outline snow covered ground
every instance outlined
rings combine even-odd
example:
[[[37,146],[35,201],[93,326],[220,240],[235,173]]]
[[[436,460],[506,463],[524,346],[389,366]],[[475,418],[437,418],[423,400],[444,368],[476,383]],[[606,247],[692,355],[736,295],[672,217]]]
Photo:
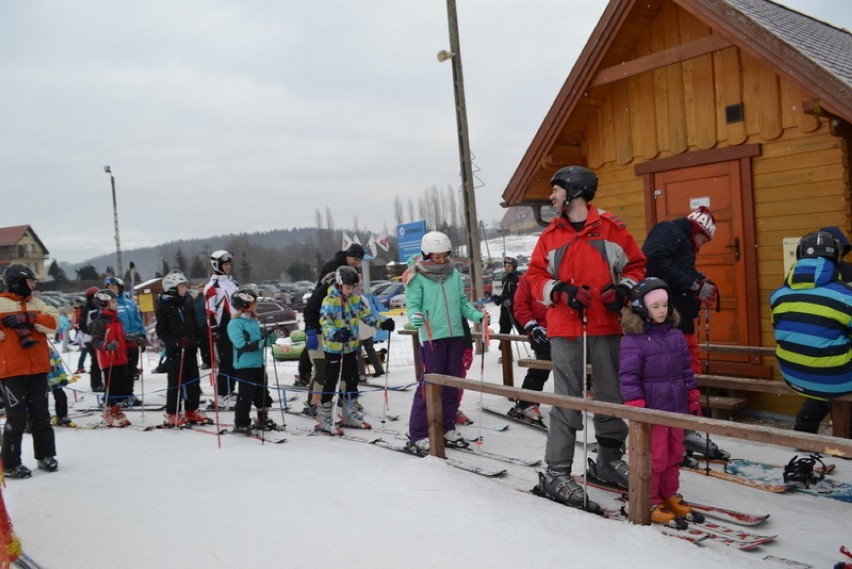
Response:
[[[568,567],[658,569],[662,567],[717,568],[779,567],[762,557],[773,554],[827,569],[840,560],[839,545],[851,542],[852,504],[800,494],[778,495],[688,473],[681,475],[682,491],[687,499],[755,513],[770,513],[770,520],[750,530],[780,537],[752,552],[742,552],[711,541],[698,546],[663,535],[654,529],[607,520],[524,493],[535,484],[538,468],[514,466],[480,457],[457,456],[473,463],[510,470],[504,478],[485,478],[453,468],[433,457],[421,459],[346,440],[307,435],[314,421],[286,414],[287,444],[275,445],[232,435],[223,435],[219,449],[216,436],[196,431],[113,429],[56,429],[59,472],[36,471],[29,480],[7,480],[3,494],[24,549],[45,567],[54,569],[227,567],[456,568]],[[508,401],[468,391],[461,407],[476,424],[459,428],[469,437],[483,436],[482,449],[531,460],[544,457],[545,434],[514,422],[505,432],[494,431],[508,422],[477,410],[480,401],[508,409]],[[388,392],[389,413],[402,415],[398,421],[383,423],[384,389],[364,387],[361,399],[379,433],[355,432],[401,444],[391,431],[406,432],[412,391]],[[410,337],[392,335],[388,385],[404,385],[414,379]],[[714,440],[735,455],[782,464],[792,458],[795,450],[720,438]],[[164,401],[165,375],[151,375],[157,355],[144,353],[144,389],[148,403]],[[478,356],[471,371],[471,378],[502,384],[496,348],[486,354],[483,377]],[[274,385],[276,371],[281,385],[292,383],[296,362],[267,364]],[[94,405],[86,374],[76,384],[76,412]],[[129,413],[135,427],[162,422],[162,412]],[[852,463],[836,460],[837,479],[852,483]],[[523,240],[510,248],[508,236],[506,254],[529,254],[533,246]],[[301,409],[305,393],[287,390],[294,410]],[[30,440],[24,439],[24,463],[35,469]],[[590,489],[591,497],[606,504],[610,495]],[[83,426],[97,422],[97,415],[76,419]],[[578,448],[574,471],[581,471],[582,450]],[[200,381],[207,397],[212,392],[206,376]],[[232,423],[233,413],[223,412],[222,423]],[[76,367],[77,352],[68,354],[69,365]],[[282,424],[282,416],[276,408],[271,417]],[[518,385],[525,370],[515,369]]]

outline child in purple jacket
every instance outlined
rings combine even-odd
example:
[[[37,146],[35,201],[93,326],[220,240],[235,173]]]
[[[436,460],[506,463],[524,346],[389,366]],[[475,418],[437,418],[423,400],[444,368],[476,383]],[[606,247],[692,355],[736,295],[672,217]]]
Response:
[[[679,318],[670,301],[670,288],[660,278],[648,277],[633,287],[629,306],[622,311],[623,338],[621,342],[619,375],[621,394],[626,405],[672,412],[700,414],[699,395],[691,363],[691,356],[683,333],[676,327]],[[686,527],[686,521],[703,522],[703,515],[691,508],[678,493],[680,464],[684,453],[684,429],[653,424],[651,433],[652,457],[652,476],[651,485],[652,521],[681,529]]]

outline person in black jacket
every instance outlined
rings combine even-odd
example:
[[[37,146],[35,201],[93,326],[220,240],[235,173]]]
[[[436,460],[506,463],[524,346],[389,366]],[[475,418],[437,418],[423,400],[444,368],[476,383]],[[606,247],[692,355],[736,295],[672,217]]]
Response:
[[[209,423],[207,417],[198,410],[201,390],[196,351],[201,336],[201,332],[191,296],[187,294],[188,281],[181,271],[174,270],[162,278],[164,292],[160,295],[157,311],[156,333],[165,346],[167,360],[168,386],[165,425],[171,427],[183,427],[190,423]],[[185,399],[185,414],[180,414],[180,398]]]
[[[306,333],[306,346],[313,364],[313,373],[310,386],[311,396],[306,404],[305,413],[313,416],[321,395],[324,383],[325,361],[325,356],[322,344],[322,339],[320,320],[320,308],[328,292],[328,287],[333,284],[336,270],[342,266],[349,266],[358,270],[365,254],[364,248],[360,244],[354,243],[345,250],[338,251],[332,260],[325,263],[320,271],[317,284],[307,302],[303,313]]]
[[[677,326],[683,333],[690,351],[693,373],[702,373],[698,342],[695,332],[695,321],[698,317],[702,305],[710,305],[716,298],[718,292],[715,284],[696,268],[696,257],[702,246],[713,239],[716,229],[715,217],[707,206],[700,206],[687,216],[661,222],[652,227],[642,248],[647,259],[646,276],[661,278],[670,288],[670,300],[681,317]],[[684,440],[687,450],[703,455],[709,453],[711,458],[723,458],[730,457],[729,453],[718,448],[713,442],[693,431],[687,431]]]
[[[85,291],[86,303],[79,309],[76,325],[80,342],[81,355],[78,364],[77,374],[86,373],[83,364],[86,354],[90,355],[90,376],[91,388],[93,392],[104,392],[104,386],[102,372],[100,367],[93,346],[92,348],[90,325],[97,316],[97,309],[94,304],[94,294],[99,291],[98,287],[90,287]]]
[[[493,295],[492,300],[496,305],[500,306],[500,311],[499,330],[501,334],[510,334],[514,323],[519,333],[524,333],[522,328],[515,323],[512,310],[515,292],[518,286],[519,276],[517,272],[518,262],[516,258],[506,256],[503,261],[505,274],[502,280],[502,291],[500,295]]]

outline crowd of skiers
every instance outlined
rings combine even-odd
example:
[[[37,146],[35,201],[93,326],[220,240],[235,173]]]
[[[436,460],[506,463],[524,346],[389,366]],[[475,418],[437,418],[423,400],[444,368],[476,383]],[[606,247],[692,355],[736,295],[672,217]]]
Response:
[[[537,240],[527,272],[519,276],[517,260],[506,256],[502,293],[491,298],[500,308],[500,333],[515,330],[527,334],[537,359],[552,361],[555,393],[583,397],[588,389],[598,401],[683,413],[702,414],[695,374],[701,372],[694,324],[701,308],[716,300],[717,286],[696,268],[696,254],[716,233],[716,220],[708,207],[700,206],[686,216],[654,225],[641,249],[620,218],[591,204],[599,187],[596,175],[585,167],[569,166],[554,173],[550,200],[557,215]],[[262,353],[274,340],[260,325],[256,310],[258,291],[240,286],[231,274],[232,254],[221,249],[210,256],[213,273],[195,305],[187,278],[178,270],[165,275],[157,309],[156,334],[164,345],[168,384],[165,425],[171,427],[211,422],[201,409],[197,350],[203,345],[217,378],[213,407],[235,409],[234,431],[247,434],[277,427],[266,412],[271,405]],[[852,296],[848,266],[841,260],[852,248],[839,228],[825,228],[800,239],[796,263],[770,301],[780,369],[788,384],[807,398],[796,419],[796,429],[814,432],[829,410],[831,397],[852,392]],[[344,427],[369,428],[358,401],[359,355],[365,326],[393,332],[394,319],[381,319],[362,289],[359,269],[365,250],[355,243],[326,263],[304,311],[307,356],[312,366],[307,413],[316,417],[318,430],[338,434],[333,404],[337,395]],[[9,291],[0,295],[0,384],[8,412],[2,454],[6,476],[25,477],[31,474],[20,458],[21,436],[29,413],[38,468],[55,471],[58,466],[46,398],[51,357],[46,336],[60,326],[57,312],[32,295],[36,280],[30,269],[13,264],[3,275]],[[418,330],[420,371],[463,377],[473,358],[468,321],[488,327],[488,313],[467,300],[462,279],[451,258],[452,244],[446,234],[432,230],[423,236],[420,255],[411,257],[404,275],[407,321]],[[130,425],[122,406],[134,404],[133,384],[146,334],[137,306],[125,296],[122,279],[109,276],[103,289],[90,288],[75,324],[86,354],[91,355],[92,391],[104,391],[104,423],[116,427]],[[550,412],[544,472],[539,475],[538,492],[575,508],[596,509],[572,473],[577,432],[584,428],[584,416],[577,411],[555,407]],[[685,451],[684,430],[657,425],[652,428],[652,521],[672,525],[701,518],[679,495],[679,470]],[[623,455],[628,425],[619,418],[597,414],[593,417],[598,453],[586,474],[607,483],[627,488],[628,470]],[[422,454],[430,450],[424,389],[415,389],[409,421],[409,450]],[[445,443],[464,447],[464,437],[456,428],[461,390],[441,387]],[[510,413],[527,420],[544,423],[538,405],[520,399]],[[530,368],[522,388],[541,391],[550,375],[546,370]],[[587,364],[592,366],[594,381],[588,384]],[[258,409],[255,422],[249,417],[252,405]]]

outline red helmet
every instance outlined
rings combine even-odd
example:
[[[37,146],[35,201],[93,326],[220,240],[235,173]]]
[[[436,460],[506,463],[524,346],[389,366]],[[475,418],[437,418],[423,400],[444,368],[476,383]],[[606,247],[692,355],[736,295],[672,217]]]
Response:
[[[85,293],[86,298],[91,301],[94,297],[94,296],[100,289],[97,287],[93,286],[88,288]]]

